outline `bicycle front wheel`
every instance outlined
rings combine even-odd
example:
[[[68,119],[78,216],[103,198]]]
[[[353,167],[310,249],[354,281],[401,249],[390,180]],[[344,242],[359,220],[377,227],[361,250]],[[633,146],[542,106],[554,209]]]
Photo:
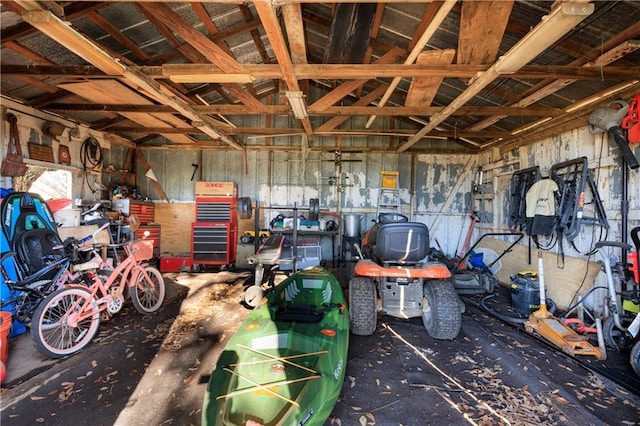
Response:
[[[158,310],[162,304],[165,296],[165,283],[162,274],[155,268],[148,266],[143,269],[146,274],[141,271],[138,272],[135,282],[130,289],[132,303],[136,309],[143,314],[149,314]]]
[[[30,332],[32,340],[38,350],[46,356],[53,358],[60,358],[74,353],[82,349],[89,344],[97,332],[100,322],[100,312],[96,310],[94,314],[76,322],[73,318],[76,314],[81,314],[83,309],[93,308],[93,296],[88,289],[74,287],[72,288],[64,288],[53,293],[42,301],[34,312]]]

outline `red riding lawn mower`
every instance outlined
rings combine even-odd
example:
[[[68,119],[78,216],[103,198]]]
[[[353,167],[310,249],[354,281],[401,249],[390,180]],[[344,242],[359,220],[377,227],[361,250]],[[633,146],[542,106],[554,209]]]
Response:
[[[401,318],[421,317],[427,333],[433,338],[452,340],[458,335],[461,325],[464,306],[458,297],[450,271],[444,264],[429,260],[428,256],[430,248],[428,228],[424,223],[410,222],[406,216],[396,213],[381,213],[376,223],[363,235],[360,257],[354,268],[354,275],[349,282],[349,308],[352,334],[367,336],[373,334],[376,328],[377,316],[377,295],[381,298],[382,313]]]

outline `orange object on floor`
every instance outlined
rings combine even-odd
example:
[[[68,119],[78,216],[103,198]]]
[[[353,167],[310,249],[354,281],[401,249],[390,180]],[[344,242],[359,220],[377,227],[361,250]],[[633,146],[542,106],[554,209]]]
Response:
[[[12,313],[5,311],[1,311],[0,314],[0,382],[1,384],[6,376],[6,367],[8,355],[8,340],[11,328],[12,322]]]

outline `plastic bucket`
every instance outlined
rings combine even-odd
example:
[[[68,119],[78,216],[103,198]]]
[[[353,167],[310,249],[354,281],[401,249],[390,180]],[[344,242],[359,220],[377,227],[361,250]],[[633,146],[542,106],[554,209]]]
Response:
[[[10,312],[4,311],[0,311],[0,383],[2,383],[6,376],[6,369],[8,354],[8,342],[9,334],[11,329],[12,321],[12,316]]]
[[[539,309],[540,305],[539,281],[538,279],[537,272],[529,271],[524,271],[511,276],[511,295],[512,309],[518,313],[529,314]]]
[[[359,237],[361,234],[361,223],[362,215],[355,213],[344,214],[344,235],[347,237]]]

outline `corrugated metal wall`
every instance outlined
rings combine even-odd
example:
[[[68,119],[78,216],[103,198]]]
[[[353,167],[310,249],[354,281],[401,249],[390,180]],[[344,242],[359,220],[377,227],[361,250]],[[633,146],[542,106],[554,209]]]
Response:
[[[301,152],[229,151],[205,150],[202,154],[202,181],[236,181],[241,195],[260,201],[267,208],[264,226],[279,213],[288,214],[295,203],[304,215],[311,198],[319,198],[321,211],[340,213],[356,212],[364,214],[363,230],[375,216],[382,170],[397,170],[400,174],[399,182],[404,213],[430,226],[432,246],[438,245],[448,254],[454,254],[460,250],[470,222],[469,214],[472,210],[479,211],[482,220],[473,239],[481,233],[506,228],[511,177],[513,170],[539,165],[544,178],[553,164],[583,156],[587,156],[610,222],[609,239],[620,239],[621,169],[614,144],[610,149],[607,135],[591,135],[585,127],[500,155],[498,150],[473,157],[469,156],[362,153],[346,152],[364,146],[387,146],[388,138],[343,138],[340,142],[345,150],[338,165],[334,152],[309,151],[305,160]],[[197,151],[142,150],[171,202],[191,202],[194,198],[193,164],[197,162]],[[640,186],[637,170],[629,173],[629,229],[640,224]],[[579,251],[586,252],[594,239],[602,238],[600,234],[595,235],[591,227],[585,226],[575,244]],[[155,200],[159,198],[142,169],[137,168],[139,192]],[[479,166],[483,167],[484,195],[474,194],[472,190]],[[327,137],[313,143],[336,145],[336,141]],[[285,143],[300,144],[300,137],[289,137]],[[110,160],[115,162],[120,155],[113,147]],[[567,247],[567,253],[580,256],[573,248]],[[342,178],[336,175],[341,168]]]

